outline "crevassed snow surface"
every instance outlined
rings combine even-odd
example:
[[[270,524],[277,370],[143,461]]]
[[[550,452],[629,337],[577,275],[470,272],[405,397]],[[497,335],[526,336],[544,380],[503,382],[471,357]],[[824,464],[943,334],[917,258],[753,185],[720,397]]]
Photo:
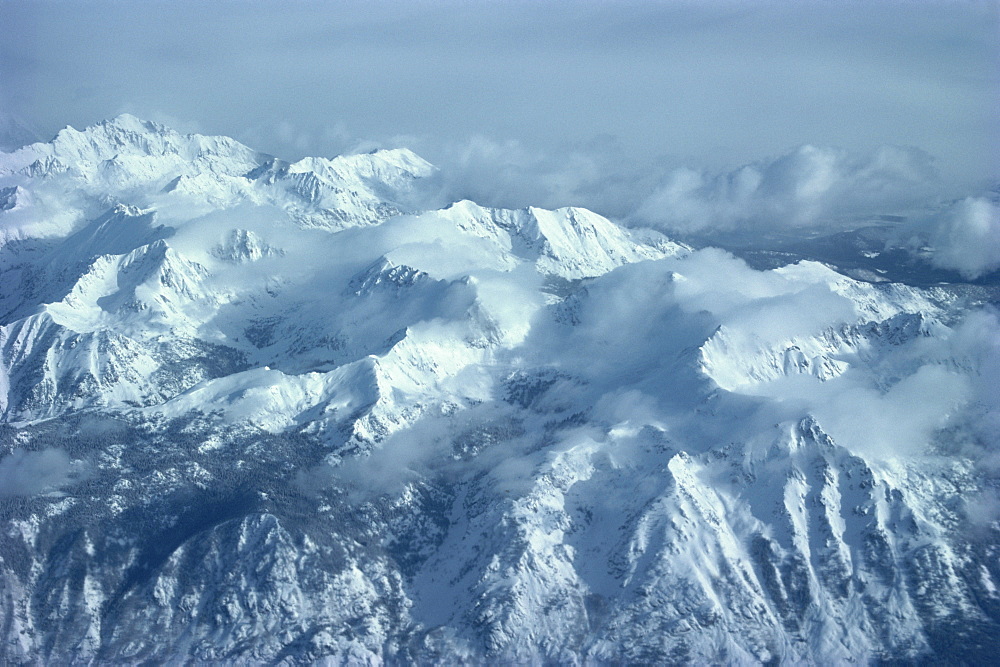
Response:
[[[859,282],[815,261],[759,272],[719,249],[694,250],[649,230],[630,231],[584,208],[495,210],[465,200],[436,211],[415,205],[435,168],[405,149],[287,163],[223,137],[187,136],[128,115],[0,156],[0,649],[3,660],[41,662],[233,661],[658,663],[991,660],[1000,634],[1000,541],[995,507],[1000,348],[994,311],[962,290]]]

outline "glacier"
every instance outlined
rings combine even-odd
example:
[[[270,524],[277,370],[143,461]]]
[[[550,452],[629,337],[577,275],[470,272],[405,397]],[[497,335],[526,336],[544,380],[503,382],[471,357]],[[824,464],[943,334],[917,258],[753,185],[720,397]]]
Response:
[[[995,287],[864,280],[833,265],[799,258],[763,271],[719,248],[690,246],[652,230],[627,228],[582,208],[505,210],[463,201],[432,207],[435,167],[406,149],[287,162],[222,137],[190,135],[126,115],[0,156],[0,660],[13,663],[259,662],[344,664],[512,662],[534,664],[990,662],[1000,647],[1000,477],[997,473],[1000,357]]]

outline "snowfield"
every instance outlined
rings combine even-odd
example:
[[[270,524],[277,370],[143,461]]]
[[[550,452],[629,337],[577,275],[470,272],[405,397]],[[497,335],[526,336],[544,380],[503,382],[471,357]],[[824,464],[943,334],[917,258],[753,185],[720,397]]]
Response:
[[[988,662],[1000,646],[1000,483],[996,465],[1000,427],[1000,333],[994,292],[855,280],[829,265],[804,260],[761,272],[720,249],[690,247],[651,230],[627,229],[584,208],[497,210],[464,201],[429,209],[436,168],[406,149],[286,162],[222,137],[187,135],[126,115],[0,157],[0,660],[18,663],[227,662],[630,664],[699,663]]]

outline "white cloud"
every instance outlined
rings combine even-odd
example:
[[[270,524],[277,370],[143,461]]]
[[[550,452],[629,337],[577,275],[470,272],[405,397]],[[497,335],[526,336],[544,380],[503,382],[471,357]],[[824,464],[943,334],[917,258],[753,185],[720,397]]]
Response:
[[[660,186],[638,206],[634,216],[635,220],[681,232],[782,231],[813,227],[838,227],[862,217],[902,211],[931,202],[940,187],[930,156],[918,149],[886,146],[869,155],[856,155],[840,149],[805,145],[772,160],[752,163],[728,172],[712,173],[684,168],[673,171]]]
[[[1000,268],[1000,205],[983,197],[969,197],[958,203],[935,221],[930,233],[930,243],[932,248],[931,263],[941,268],[956,270],[968,279],[975,279]]]
[[[841,377],[821,385],[815,384],[811,393],[812,410],[824,427],[841,444],[855,451],[879,458],[903,457],[923,454],[932,441],[937,430],[949,424],[956,411],[973,396],[968,376],[933,363],[920,366],[914,373],[901,379],[883,391],[877,388],[871,378],[860,378],[856,375]]]
[[[1000,343],[1000,319],[996,311],[989,310],[972,311],[955,329],[954,335],[949,339],[949,353],[956,366],[968,373],[973,391],[973,398],[967,409],[966,421],[970,424],[973,438],[982,450],[980,458],[987,462],[994,473],[1000,473],[1000,442],[996,439],[1000,429]]]
[[[500,139],[478,134],[441,141],[428,136],[395,137],[379,141],[372,140],[355,142],[353,148],[408,147],[434,163],[440,170],[435,177],[436,191],[422,203],[429,208],[443,206],[466,198],[485,206],[516,209],[531,206],[550,208],[576,206],[590,209],[610,217],[624,218],[656,185],[660,171],[655,161],[638,159],[628,155],[621,142],[610,136],[602,136],[587,142],[571,142],[542,146],[511,138]]]

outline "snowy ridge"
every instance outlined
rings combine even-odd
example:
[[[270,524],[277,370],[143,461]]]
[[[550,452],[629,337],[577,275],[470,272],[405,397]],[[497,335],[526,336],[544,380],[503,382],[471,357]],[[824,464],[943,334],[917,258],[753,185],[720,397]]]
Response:
[[[584,208],[498,210],[462,200],[437,211],[419,206],[435,168],[405,149],[286,163],[222,137],[184,135],[128,115],[0,156],[0,299],[0,658],[13,662],[510,662],[535,664],[810,663],[992,659],[1000,626],[1000,554],[989,453],[995,451],[996,318],[961,290],[856,281],[814,261],[758,272],[719,249],[694,250],[649,230],[628,230]]]

